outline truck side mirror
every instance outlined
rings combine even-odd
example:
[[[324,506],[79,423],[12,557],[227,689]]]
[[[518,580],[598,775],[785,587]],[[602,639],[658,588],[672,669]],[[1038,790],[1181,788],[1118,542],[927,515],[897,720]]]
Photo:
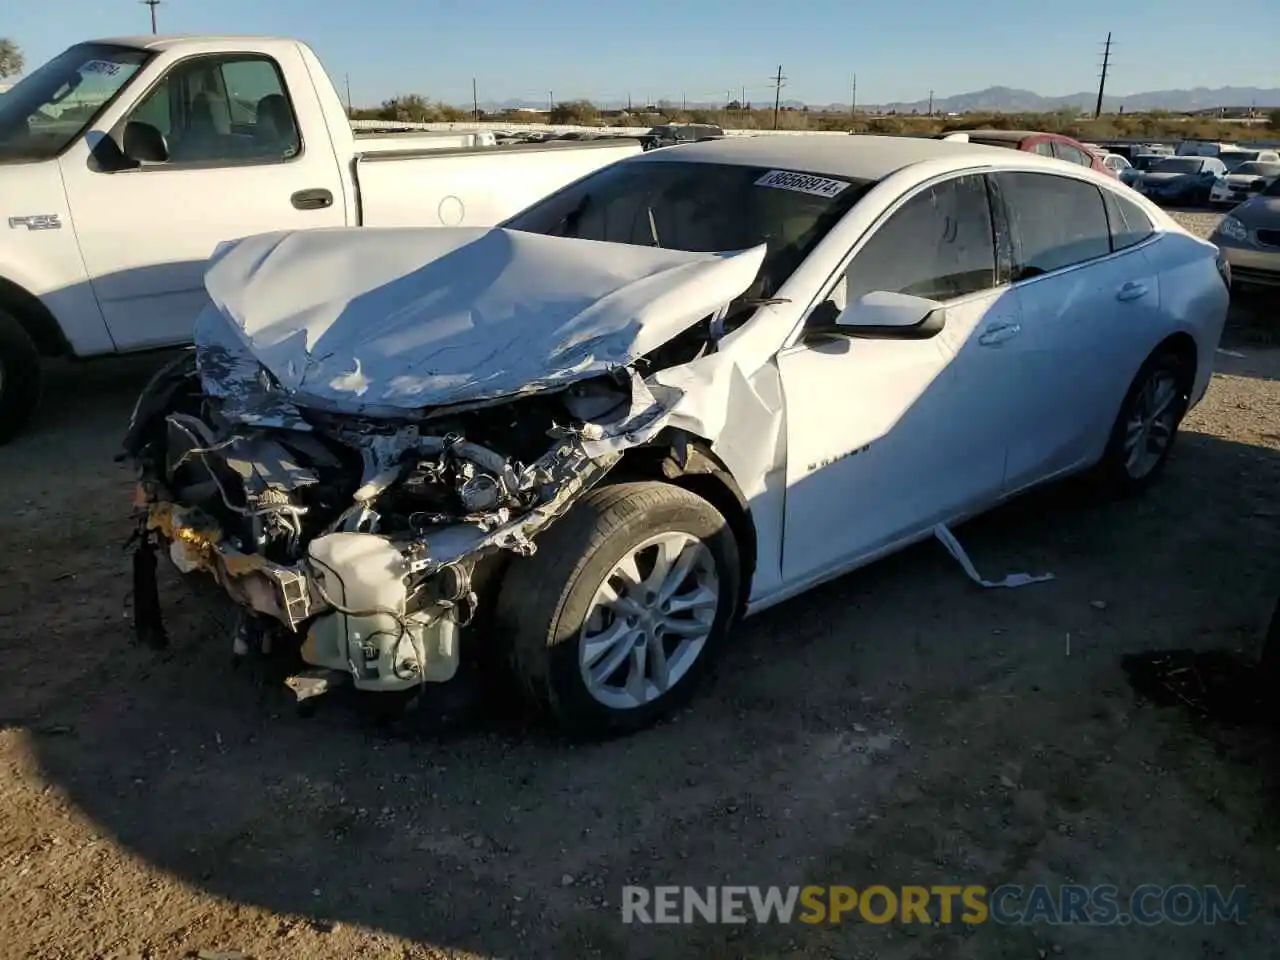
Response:
[[[164,135],[153,125],[139,121],[129,121],[126,125],[123,137],[123,149],[126,157],[141,164],[150,163],[165,163],[171,158]]]

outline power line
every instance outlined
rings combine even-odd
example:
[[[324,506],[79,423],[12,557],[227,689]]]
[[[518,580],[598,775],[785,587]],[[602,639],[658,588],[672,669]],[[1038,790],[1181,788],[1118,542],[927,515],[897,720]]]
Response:
[[[157,35],[157,15],[156,13],[157,7],[166,0],[138,0],[143,5],[150,7],[151,33]]]
[[[782,66],[779,65],[776,76],[770,78],[775,86],[775,103],[773,128],[778,130],[780,105],[780,94],[787,78],[782,73]]]
[[[1109,30],[1104,46],[1099,85],[1095,108],[1095,119],[1099,118],[1102,111],[1105,86],[1110,63],[1110,55],[1112,44],[1112,35]]]

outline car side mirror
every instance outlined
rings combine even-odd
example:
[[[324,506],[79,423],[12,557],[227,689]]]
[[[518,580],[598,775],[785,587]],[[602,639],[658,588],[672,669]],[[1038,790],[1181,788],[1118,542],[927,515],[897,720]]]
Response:
[[[150,163],[165,163],[171,158],[164,135],[153,125],[139,121],[129,121],[125,127],[123,138],[123,151],[127,158],[141,164]]]
[[[821,305],[811,317],[806,332],[815,336],[840,336],[857,338],[919,340],[932,338],[944,329],[946,321],[946,308],[935,300],[885,291],[873,291],[860,297],[838,314],[830,301]]]

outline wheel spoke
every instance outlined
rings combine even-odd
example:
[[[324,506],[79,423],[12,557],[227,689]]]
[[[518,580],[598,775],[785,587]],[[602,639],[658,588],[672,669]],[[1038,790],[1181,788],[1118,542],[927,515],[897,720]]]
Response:
[[[631,592],[642,586],[645,579],[641,576],[634,553],[622,559],[617,565],[613,575],[624,581],[626,592]]]
[[[687,579],[692,568],[699,558],[700,544],[690,542],[684,549],[669,570],[657,592],[657,599],[660,604],[671,600]]]
[[[647,665],[648,643],[642,639],[630,647],[629,654],[630,662],[625,686],[626,690],[637,703],[644,703],[648,699],[647,694],[648,679],[647,672]]]
[[[673,568],[679,563],[686,547],[685,543],[673,538],[661,540],[656,546],[654,561],[652,569],[644,582],[645,589],[655,594],[659,592],[666,581]]]
[[[718,594],[714,591],[700,585],[693,590],[685,594],[671,597],[667,602],[665,612],[668,617],[684,613],[693,613],[708,609],[714,609],[718,604]]]
[[[670,679],[666,651],[661,638],[655,632],[648,636],[648,656],[652,680],[659,692],[664,692],[670,687]]]
[[[709,625],[698,620],[683,618],[665,617],[661,621],[664,632],[683,637],[698,637],[708,632]]]
[[[1169,408],[1176,398],[1177,392],[1175,384],[1169,380],[1162,380],[1158,389],[1154,394],[1152,407],[1149,416],[1153,420],[1158,420]]]
[[[1125,466],[1132,476],[1140,458],[1144,452],[1142,444],[1135,444],[1128,454],[1125,461]]]
[[[598,601],[602,604],[609,607],[623,617],[638,614],[642,608],[628,593],[618,591],[611,581],[607,581],[601,586],[598,596]]]
[[[582,660],[585,666],[592,667],[608,654],[620,646],[626,646],[633,631],[632,627],[623,620],[619,619],[598,634],[584,638],[582,648]]]

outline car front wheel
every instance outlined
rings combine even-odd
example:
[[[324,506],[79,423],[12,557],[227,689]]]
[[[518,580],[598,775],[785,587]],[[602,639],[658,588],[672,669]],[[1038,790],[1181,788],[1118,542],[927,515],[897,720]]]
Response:
[[[593,738],[639,730],[684,703],[711,662],[734,618],[741,590],[738,548],[730,526],[711,504],[686,490],[661,482],[637,482],[606,487],[590,492],[539,538],[537,554],[510,563],[497,598],[494,626],[505,644],[520,687],[535,704],[543,708],[572,736]]]

